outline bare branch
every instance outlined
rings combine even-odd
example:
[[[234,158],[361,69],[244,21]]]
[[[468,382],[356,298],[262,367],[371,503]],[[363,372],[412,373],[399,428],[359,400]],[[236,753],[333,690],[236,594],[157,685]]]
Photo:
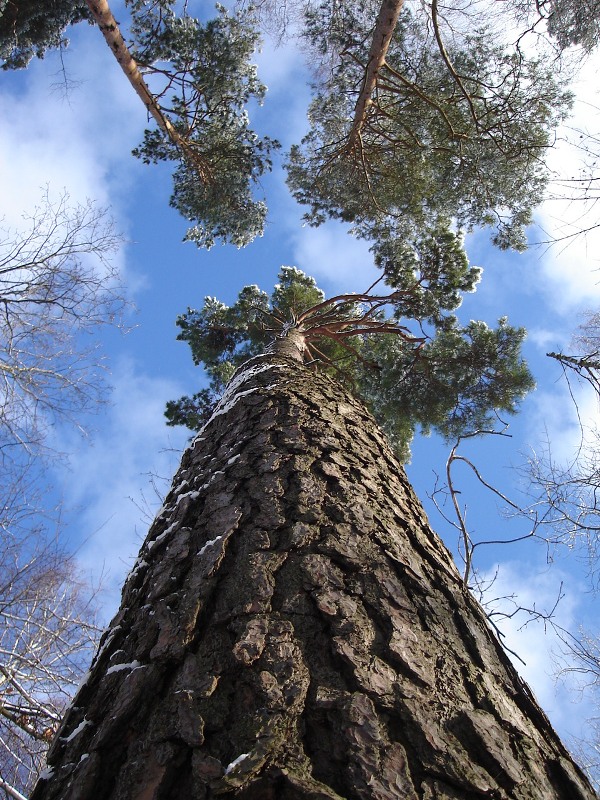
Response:
[[[60,509],[44,511],[42,497],[43,492],[36,479],[35,462],[26,465],[3,471],[1,490],[4,504],[0,510],[0,684],[0,775],[7,785],[0,785],[11,796],[8,785],[16,792],[28,793],[44,765],[46,751],[59,725],[65,707],[71,699],[86,669],[100,634],[96,621],[96,594],[82,581],[73,558],[68,555],[58,540]]]
[[[53,419],[62,417],[78,424],[82,414],[102,404],[105,387],[103,359],[96,343],[85,346],[82,337],[105,325],[121,326],[121,316],[126,306],[117,270],[109,260],[121,241],[105,211],[90,202],[84,205],[71,205],[66,194],[53,203],[46,192],[40,204],[24,221],[22,230],[16,231],[0,226],[0,458],[9,458],[15,449],[39,453],[44,451],[46,427]]]

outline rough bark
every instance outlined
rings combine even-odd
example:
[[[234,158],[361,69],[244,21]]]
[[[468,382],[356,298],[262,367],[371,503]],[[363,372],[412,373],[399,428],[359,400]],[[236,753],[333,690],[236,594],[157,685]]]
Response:
[[[233,380],[214,417],[186,452],[170,493],[150,531],[124,589],[122,606],[105,635],[87,680],[81,688],[49,752],[49,770],[33,792],[32,800],[169,800],[235,797],[244,800],[475,800],[591,800],[596,796],[491,632],[482,610],[466,590],[447,550],[432,531],[404,473],[368,412],[337,384],[278,354],[253,359]]]

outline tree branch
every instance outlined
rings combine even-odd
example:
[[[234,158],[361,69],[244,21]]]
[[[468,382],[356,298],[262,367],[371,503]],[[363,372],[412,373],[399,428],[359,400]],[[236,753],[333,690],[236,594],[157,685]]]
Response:
[[[202,180],[207,180],[210,175],[205,165],[200,164],[197,155],[193,152],[185,138],[180,135],[168,118],[147,85],[137,63],[131,54],[120,31],[118,24],[111,10],[107,0],[86,0],[89,10],[97,23],[110,49],[127,78],[149,113],[163,132],[195,166]]]
[[[403,4],[404,0],[383,0],[376,22],[370,49],[363,85],[356,104],[353,122],[348,136],[347,147],[351,152],[358,146],[362,129],[366,119],[368,108],[372,101],[372,95],[375,89],[379,72],[384,65],[387,53]]]

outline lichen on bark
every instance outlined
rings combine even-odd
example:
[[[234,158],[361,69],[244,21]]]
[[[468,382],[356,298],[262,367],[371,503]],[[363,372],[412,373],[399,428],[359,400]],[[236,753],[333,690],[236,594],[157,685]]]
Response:
[[[103,640],[87,682],[80,690],[49,753],[50,778],[39,782],[30,800],[159,800],[225,798],[272,800],[449,800],[479,798],[502,800],[592,800],[595,794],[554,733],[548,721],[491,632],[481,608],[467,592],[447,550],[432,530],[403,470],[367,410],[335,382],[276,352],[252,360],[238,375],[211,420],[186,451],[170,492],[142,547],[139,558],[124,587],[122,605]]]

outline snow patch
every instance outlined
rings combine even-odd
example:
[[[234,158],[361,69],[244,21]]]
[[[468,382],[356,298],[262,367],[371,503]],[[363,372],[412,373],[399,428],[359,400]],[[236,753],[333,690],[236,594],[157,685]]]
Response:
[[[189,498],[192,500],[196,499],[199,495],[199,491],[195,490],[192,490],[178,495],[175,500],[174,504],[169,506],[163,506],[156,518],[157,520],[166,515],[171,515],[177,508],[184,499]],[[179,525],[180,521],[176,520],[164,531],[152,541],[147,544],[149,551],[159,542]],[[178,487],[178,489],[188,484],[188,481],[183,481]]]
[[[248,380],[263,372],[276,368],[285,367],[285,365],[280,363],[270,363],[261,365],[254,365],[243,370],[234,377],[228,385],[214,412],[202,428],[193,443],[192,448],[197,442],[202,441],[201,435],[215,418],[221,415],[228,413],[235,405],[239,399],[263,388],[268,390],[276,387],[276,384],[264,387],[256,387],[255,389],[238,392],[238,389]]]
[[[168,527],[165,531],[160,534],[153,540],[147,543],[148,552],[150,551],[158,544],[177,526],[178,522],[175,522]]]
[[[175,503],[175,508],[180,504],[182,500],[188,497],[193,500],[199,496],[199,491],[189,491],[178,496]]]
[[[114,661],[115,658],[120,654],[126,652],[122,649],[118,649],[111,654],[109,661]]]
[[[117,625],[111,629],[104,644],[102,646],[96,655],[94,663],[98,662],[98,661],[103,654],[106,649],[111,645],[118,631],[121,630],[121,625]]]
[[[38,780],[46,780],[44,781],[50,780],[54,773],[54,769],[49,767],[45,767],[40,773],[38,777]]]
[[[223,539],[223,535],[219,535],[214,539],[210,540],[205,544],[203,546],[198,552],[197,555],[199,556],[203,554],[207,549],[222,539]]]
[[[125,670],[134,670],[140,668],[144,666],[139,661],[135,660],[128,663],[123,663],[115,665],[107,669],[106,675],[117,672]]]
[[[89,669],[82,677],[78,686],[76,694],[86,685],[91,675],[91,671]]]
[[[149,566],[148,562],[139,556],[135,563],[128,576],[127,580],[128,580],[136,575],[138,571]]]
[[[238,392],[235,394],[221,407],[220,403],[213,413],[209,421],[210,422],[220,415],[225,415],[244,397],[257,392],[261,389],[268,390],[276,388],[276,384],[272,384],[264,387],[256,387],[252,389]],[[221,403],[224,402],[222,398]]]
[[[219,470],[220,471],[215,471],[211,476],[208,481],[203,484],[198,491],[202,491],[210,486],[218,476],[226,474],[224,472]]]
[[[229,774],[234,768],[244,760],[249,757],[250,753],[243,753],[230,763],[225,770],[225,775]]]
[[[61,741],[68,743],[73,740],[76,736],[88,726],[92,725],[93,723],[85,718],[84,718],[80,724],[66,737],[60,737]]]

